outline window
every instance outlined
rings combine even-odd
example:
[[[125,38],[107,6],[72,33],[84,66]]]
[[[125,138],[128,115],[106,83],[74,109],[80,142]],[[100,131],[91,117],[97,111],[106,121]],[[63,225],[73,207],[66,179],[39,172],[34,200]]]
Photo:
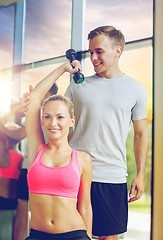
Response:
[[[2,7],[0,9],[0,21],[1,25],[0,30],[0,58],[0,69],[8,68],[12,66],[13,64],[13,47],[14,27],[14,17],[15,9],[13,5],[10,5],[12,6],[6,8]],[[12,73],[11,69],[6,71],[1,71],[0,74],[0,114],[4,114],[10,108],[11,94],[11,89]]]
[[[2,7],[0,9],[0,21],[1,25],[0,30],[0,57],[1,55],[0,62],[0,69],[11,67],[13,63],[13,47],[14,29],[14,16],[15,10],[14,5],[12,5],[6,8]]]
[[[71,1],[64,0],[60,1],[42,0],[37,1],[26,1],[26,12],[25,41],[24,58],[24,62],[26,63],[54,57],[59,55],[63,55],[64,52],[70,47],[71,35]]]
[[[153,25],[152,21],[153,13],[153,0],[140,0],[134,1],[126,0],[120,1],[122,0],[100,0],[102,1],[94,0],[87,0],[86,18],[86,38],[89,32],[89,31],[99,26],[108,25],[112,25],[121,30],[125,33],[126,42],[144,38],[152,37],[153,33]]]
[[[39,67],[24,71],[24,75],[23,80],[24,78],[23,85],[23,92],[27,92],[30,84],[31,85],[32,85],[34,88],[36,84],[45,77],[51,72],[59,66],[61,64],[54,64],[54,65]],[[65,92],[69,84],[70,78],[69,74],[67,73],[66,75],[66,73],[58,79],[56,83],[58,87],[58,94],[60,94],[64,95]]]

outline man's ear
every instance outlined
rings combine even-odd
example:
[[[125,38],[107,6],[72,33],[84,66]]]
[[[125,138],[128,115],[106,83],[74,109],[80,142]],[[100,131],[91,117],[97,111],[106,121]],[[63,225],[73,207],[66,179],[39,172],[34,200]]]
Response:
[[[122,51],[122,47],[121,46],[117,46],[117,47],[116,51],[119,56],[121,55]]]

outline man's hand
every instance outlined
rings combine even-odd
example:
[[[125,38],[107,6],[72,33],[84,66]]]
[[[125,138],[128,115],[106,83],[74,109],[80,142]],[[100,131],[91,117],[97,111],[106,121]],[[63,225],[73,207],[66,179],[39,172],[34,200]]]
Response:
[[[144,192],[144,176],[142,175],[137,175],[133,181],[131,185],[131,189],[129,195],[129,202],[128,200],[129,204],[131,202],[133,202],[141,198],[141,197]],[[136,190],[136,195],[135,193]]]
[[[29,92],[27,92],[23,95],[22,102],[22,107],[24,112],[26,112],[28,110],[28,106],[30,101],[30,95],[33,89],[33,88],[30,84],[29,87]]]

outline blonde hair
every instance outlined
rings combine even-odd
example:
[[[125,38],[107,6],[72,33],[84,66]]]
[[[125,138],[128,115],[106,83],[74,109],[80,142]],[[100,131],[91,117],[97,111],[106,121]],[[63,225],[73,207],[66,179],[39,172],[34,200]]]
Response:
[[[73,118],[74,114],[74,106],[72,102],[67,97],[60,95],[53,95],[49,97],[44,101],[42,108],[44,109],[45,106],[48,102],[53,101],[59,101],[64,102],[67,107],[71,118]]]

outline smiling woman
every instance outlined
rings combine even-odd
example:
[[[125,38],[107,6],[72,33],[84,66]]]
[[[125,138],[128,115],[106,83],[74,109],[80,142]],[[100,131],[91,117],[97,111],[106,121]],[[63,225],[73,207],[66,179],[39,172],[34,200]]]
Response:
[[[78,71],[77,67],[73,67],[68,63],[64,63],[39,82],[30,94],[30,99],[26,115],[26,128],[28,147],[28,171],[27,178],[30,196],[30,201],[31,219],[30,224],[31,228],[30,235],[25,240],[60,239],[64,240],[69,239],[73,240],[80,239],[87,240],[91,238],[92,220],[92,212],[90,194],[92,175],[92,163],[90,155],[88,153],[76,150],[71,148],[68,142],[69,127],[73,127],[75,120],[73,104],[69,99],[60,95],[54,95],[45,100],[43,107],[43,111],[42,124],[48,136],[48,143],[46,144],[41,126],[40,115],[40,109],[44,97],[48,91],[57,79],[66,72],[73,73]],[[28,98],[26,102],[28,105]]]

